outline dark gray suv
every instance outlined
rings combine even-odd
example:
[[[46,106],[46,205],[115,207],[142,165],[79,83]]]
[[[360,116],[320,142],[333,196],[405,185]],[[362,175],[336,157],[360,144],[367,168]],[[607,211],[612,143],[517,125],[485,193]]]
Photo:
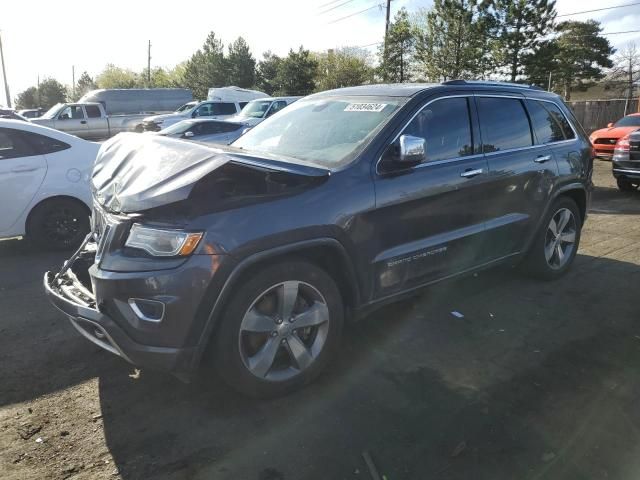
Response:
[[[336,353],[345,320],[364,316],[371,309],[437,281],[503,263],[522,261],[528,271],[549,280],[564,275],[576,255],[592,187],[592,150],[586,135],[558,96],[537,89],[513,84],[452,81],[441,84],[374,85],[335,90],[308,96],[248,132],[230,147],[216,148],[152,136],[123,134],[103,144],[93,174],[94,209],[91,235],[59,272],[46,273],[43,284],[52,303],[68,316],[75,328],[91,341],[137,365],[163,369],[186,379],[203,361],[217,368],[229,385],[255,396],[282,394],[313,379]]]

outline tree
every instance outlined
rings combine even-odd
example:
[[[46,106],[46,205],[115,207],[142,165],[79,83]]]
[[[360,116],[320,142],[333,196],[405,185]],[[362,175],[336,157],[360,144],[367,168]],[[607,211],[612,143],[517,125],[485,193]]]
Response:
[[[65,87],[61,83],[54,79],[50,78],[45,78],[39,85],[38,93],[40,106],[44,109],[48,109],[57,103],[61,103],[67,101],[67,92]]]
[[[599,22],[589,20],[585,22],[575,21],[566,21],[559,24],[556,29],[558,36],[554,39],[543,43],[537,51],[526,58],[525,72],[533,83],[544,84],[544,79],[539,78],[545,73],[552,72],[552,79],[561,89],[566,101],[570,100],[572,89],[579,88],[583,82],[596,80],[603,77],[603,68],[610,68],[613,64],[609,57],[615,52],[608,40],[599,34],[602,30]]]
[[[259,61],[256,71],[256,87],[260,90],[272,96],[277,91],[281,90],[281,86],[277,82],[278,72],[283,59],[269,51],[268,51],[263,54],[263,59]]]
[[[315,77],[318,64],[316,60],[312,57],[309,51],[300,46],[297,52],[291,49],[286,57],[279,64],[275,82],[279,87],[279,93],[285,95],[306,95],[315,90]]]
[[[493,52],[498,64],[505,67],[511,81],[515,81],[522,70],[525,55],[536,51],[541,38],[549,33],[553,26],[556,14],[554,0],[492,0],[491,10],[498,29],[497,38],[494,44]]]
[[[214,87],[220,87],[226,84],[228,77],[226,60],[224,56],[223,43],[216,37],[214,32],[210,32],[201,49],[197,50],[187,62],[184,71],[184,86],[192,91],[194,98],[201,99],[206,99],[208,94],[208,89]]]
[[[627,103],[625,109],[625,114],[627,113],[627,109],[631,102],[635,86],[640,80],[640,51],[635,43],[631,42],[616,54],[612,60],[613,66],[607,75],[607,84],[610,85],[627,99]]]
[[[71,96],[70,99],[72,101],[76,101],[80,99],[84,95],[88,92],[97,88],[97,86],[92,78],[85,70],[79,78],[76,84],[75,92],[75,96]]]
[[[373,82],[374,78],[374,71],[369,53],[365,50],[354,48],[341,48],[316,55],[318,66],[315,82],[317,90],[321,91],[331,89],[364,84]]]
[[[435,0],[431,9],[419,11],[414,21],[417,39],[416,57],[428,79],[435,81],[483,76],[491,57],[487,45],[487,38],[493,21],[484,5],[477,0]]]
[[[251,52],[247,43],[242,37],[238,37],[228,48],[227,66],[228,72],[228,84],[235,85],[244,88],[248,88],[254,86],[256,77],[255,75],[256,61]]]
[[[136,88],[143,83],[139,75],[128,69],[118,67],[112,64],[108,64],[105,68],[96,78],[95,82],[98,88],[107,89],[119,89]]]
[[[416,44],[414,31],[409,19],[406,9],[403,7],[396,14],[394,20],[390,23],[388,33],[384,43],[379,49],[380,65],[379,69],[382,77],[385,81],[404,82],[410,80],[410,69]]]
[[[19,93],[15,100],[15,105],[16,109],[30,109],[39,107],[38,90],[35,86],[32,86],[23,91],[24,92]]]

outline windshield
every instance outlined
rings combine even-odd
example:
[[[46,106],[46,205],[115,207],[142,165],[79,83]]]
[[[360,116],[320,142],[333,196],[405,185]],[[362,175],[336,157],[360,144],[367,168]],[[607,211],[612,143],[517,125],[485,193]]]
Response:
[[[196,106],[198,104],[195,102],[189,102],[179,107],[175,112],[175,113],[184,112],[189,110]]]
[[[47,119],[51,119],[55,117],[63,105],[62,103],[58,103],[52,107],[44,114],[43,114],[41,118]]]
[[[239,117],[250,118],[263,118],[272,102],[271,100],[265,101],[261,100],[249,102],[241,111],[238,115]]]
[[[335,168],[349,162],[367,143],[400,106],[400,100],[396,98],[378,97],[314,97],[294,103],[280,114],[266,120],[248,132],[234,143],[233,146],[257,152],[286,156],[313,163],[328,168]]]
[[[630,115],[625,117],[624,117],[618,121],[614,124],[614,127],[632,127],[636,126],[640,127],[640,115]]]
[[[190,121],[181,121],[174,124],[158,132],[161,135],[167,135],[182,134],[189,130],[192,126],[193,128],[194,122]]]

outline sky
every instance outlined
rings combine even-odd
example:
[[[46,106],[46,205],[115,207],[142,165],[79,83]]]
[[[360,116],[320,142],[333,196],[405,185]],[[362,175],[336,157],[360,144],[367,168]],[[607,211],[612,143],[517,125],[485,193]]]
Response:
[[[226,45],[239,36],[244,36],[258,60],[267,49],[281,56],[301,45],[308,49],[319,51],[342,46],[365,46],[382,40],[385,20],[384,9],[376,5],[385,0],[341,0],[324,7],[330,0],[189,0],[181,2],[138,0],[2,0],[0,12],[0,29],[4,50],[8,81],[13,99],[21,91],[37,83],[38,78],[52,77],[70,86],[72,80],[72,66],[75,66],[76,80],[84,70],[94,77],[109,63],[139,71],[147,66],[147,42],[151,40],[152,67],[170,67],[189,58],[201,45],[210,31],[214,31]],[[630,7],[563,17],[557,20],[585,20],[591,18],[601,21],[606,33],[640,29],[640,4]],[[556,0],[558,15],[637,2],[633,0]],[[411,12],[431,5],[431,0],[392,0],[392,15],[403,6]],[[620,48],[632,40],[640,46],[640,33],[608,36],[614,46]],[[4,104],[4,86],[0,78],[0,104]],[[370,7],[367,11],[342,19]],[[374,45],[366,47],[375,53]]]

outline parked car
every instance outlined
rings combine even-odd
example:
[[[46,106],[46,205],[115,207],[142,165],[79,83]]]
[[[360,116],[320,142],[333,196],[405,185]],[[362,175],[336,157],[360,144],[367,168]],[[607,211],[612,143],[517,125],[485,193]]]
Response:
[[[39,118],[31,119],[32,123],[56,129],[86,139],[101,139],[108,138],[121,132],[135,131],[137,127],[148,114],[112,115],[108,115],[102,103],[61,103],[54,106]]]
[[[10,119],[22,121],[30,121],[15,111],[16,110],[4,108],[0,108],[0,119]]]
[[[618,188],[622,191],[632,191],[637,189],[640,185],[640,128],[621,138],[616,144],[612,160],[612,172],[617,182]]]
[[[276,113],[297,100],[302,97],[276,97],[273,98],[254,100],[250,102],[243,108],[241,112],[227,119],[228,121],[242,123],[249,126],[254,126],[258,124],[268,117]]]
[[[629,133],[640,128],[640,113],[635,113],[626,116],[614,123],[609,123],[606,128],[594,131],[590,136],[590,140],[595,150],[596,156],[607,159],[611,159],[613,155],[615,146],[617,141]]]
[[[208,91],[207,100],[231,102],[236,102],[244,104],[249,101],[261,98],[268,98],[269,95],[261,91],[242,88],[234,86],[230,86],[228,87],[222,87],[210,88]]]
[[[41,249],[57,249],[77,247],[88,232],[91,200],[89,177],[98,151],[99,145],[56,130],[17,120],[0,120],[0,202],[3,206],[0,218],[0,238],[5,238],[24,235]]]
[[[207,143],[230,144],[251,128],[247,126],[247,124],[208,119],[193,119],[189,120],[184,120],[164,129],[157,133],[158,135],[184,139]]]
[[[221,95],[225,92],[220,92],[220,99],[216,99],[199,102],[181,110],[169,114],[150,116],[144,119],[142,126],[144,131],[159,131],[183,120],[197,118],[226,119],[240,112],[245,105],[249,102],[254,95],[253,93],[247,93],[245,101],[237,100],[242,97],[242,92],[233,91],[231,95],[226,99]],[[225,90],[221,88],[217,90]]]
[[[36,118],[40,117],[44,112],[42,108],[37,108],[35,109],[26,109],[20,110],[19,109],[18,114],[27,119]]]
[[[50,299],[90,341],[138,365],[167,370],[185,378],[205,359],[237,390],[258,396],[282,394],[313,380],[337,353],[344,320],[361,317],[374,308],[440,280],[508,262],[523,261],[527,270],[545,279],[555,279],[567,272],[575,258],[592,188],[592,148],[583,130],[559,97],[536,88],[492,82],[449,81],[442,84],[375,85],[340,89],[307,96],[249,131],[229,147],[217,148],[150,135],[122,135],[103,144],[92,179],[94,194],[94,235],[60,271],[46,273],[43,284]]]

